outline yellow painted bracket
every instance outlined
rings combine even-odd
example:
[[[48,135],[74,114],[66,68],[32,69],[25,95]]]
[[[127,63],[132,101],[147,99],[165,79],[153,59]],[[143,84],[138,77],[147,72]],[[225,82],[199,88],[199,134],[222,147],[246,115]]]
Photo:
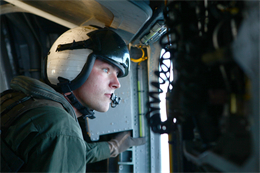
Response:
[[[136,63],[138,63],[139,66],[141,62],[146,60],[147,59],[149,58],[146,56],[145,57],[145,53],[143,49],[144,48],[139,47],[137,48],[141,49],[142,53],[142,57],[138,59],[129,58],[132,59],[130,60]]]

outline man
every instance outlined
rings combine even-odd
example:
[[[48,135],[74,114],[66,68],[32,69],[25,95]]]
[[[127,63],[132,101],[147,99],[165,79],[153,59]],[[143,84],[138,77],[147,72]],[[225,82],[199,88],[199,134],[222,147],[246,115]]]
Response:
[[[37,80],[22,76],[18,76],[11,81],[11,89],[2,94],[1,99],[2,105],[1,116],[2,120],[1,125],[1,140],[11,148],[14,153],[18,156],[16,170],[24,172],[85,172],[87,163],[95,162],[104,159],[117,156],[119,153],[124,151],[129,147],[144,144],[144,138],[131,138],[129,132],[124,132],[120,134],[114,139],[108,142],[86,143],[83,139],[82,133],[77,120],[80,116],[94,118],[94,110],[102,112],[106,112],[109,108],[112,96],[115,90],[121,86],[117,77],[123,77],[128,74],[130,66],[130,59],[127,47],[122,39],[115,33],[108,29],[99,29],[88,26],[82,26],[67,31],[58,38],[53,45],[47,57],[45,76],[47,85]],[[11,169],[13,163],[9,163],[10,158],[2,149],[3,156],[1,157],[5,162],[0,166]]]

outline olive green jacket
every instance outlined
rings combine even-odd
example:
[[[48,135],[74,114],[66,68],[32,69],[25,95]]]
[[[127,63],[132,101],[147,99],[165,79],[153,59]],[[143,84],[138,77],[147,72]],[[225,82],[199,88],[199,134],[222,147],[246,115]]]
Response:
[[[43,98],[56,101],[62,104],[64,108],[49,106],[40,107],[32,109],[20,117],[8,130],[5,140],[10,147],[25,161],[25,164],[20,171],[29,172],[86,172],[86,164],[89,163],[105,159],[110,157],[110,150],[107,142],[88,143],[84,141],[82,133],[74,111],[71,106],[62,95],[58,93],[48,86],[36,80],[21,76],[14,79],[11,84],[11,88],[21,91],[36,98]]]

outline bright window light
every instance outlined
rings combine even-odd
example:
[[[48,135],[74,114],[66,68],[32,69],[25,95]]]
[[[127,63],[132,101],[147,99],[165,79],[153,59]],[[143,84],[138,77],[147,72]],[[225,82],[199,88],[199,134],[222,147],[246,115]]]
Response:
[[[161,137],[161,173],[168,173],[170,172],[169,159],[169,147],[168,138],[168,134],[162,134]],[[161,84],[160,86],[160,88],[164,91],[160,95],[161,104],[160,102],[161,113],[161,121],[165,121],[167,120],[166,107],[166,102],[165,97],[166,99],[166,94],[169,83],[167,81],[165,84]],[[159,69],[161,72],[161,69],[166,72],[171,63],[169,57],[170,57],[170,53],[168,52],[166,52],[166,54],[164,49],[162,49],[160,57],[165,56],[163,57],[168,59],[163,61],[163,63],[167,66],[160,66],[160,69]],[[165,79],[173,72],[169,72],[169,75],[168,72],[165,76],[164,74],[160,77],[164,79]],[[162,83],[162,79],[158,79],[161,80],[158,82]]]

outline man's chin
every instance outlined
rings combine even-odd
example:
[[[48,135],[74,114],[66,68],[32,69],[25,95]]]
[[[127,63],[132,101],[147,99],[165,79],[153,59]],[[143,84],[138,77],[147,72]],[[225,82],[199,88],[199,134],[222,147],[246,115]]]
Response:
[[[102,112],[103,113],[108,111],[109,109],[109,107],[105,108],[100,108],[95,110],[98,112]]]

